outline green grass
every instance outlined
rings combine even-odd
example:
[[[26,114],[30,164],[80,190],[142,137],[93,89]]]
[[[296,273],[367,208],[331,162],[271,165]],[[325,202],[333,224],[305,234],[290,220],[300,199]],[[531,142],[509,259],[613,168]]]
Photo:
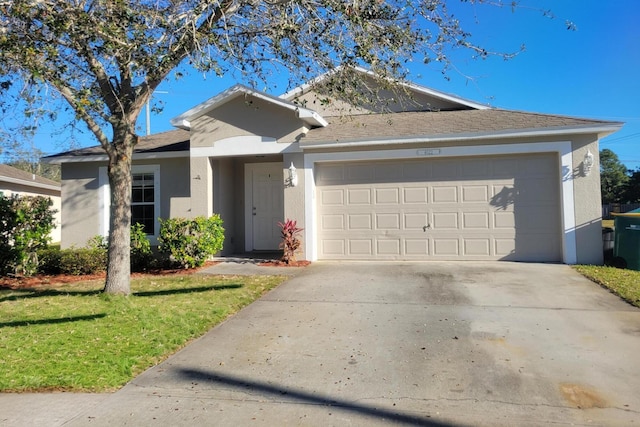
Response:
[[[242,276],[226,277],[200,275],[152,276],[132,280],[132,296],[128,297],[101,294],[102,280],[65,285],[43,287],[36,290],[0,290],[0,391],[32,391],[55,390],[100,392],[115,390],[146,369],[160,362],[212,327],[282,282],[285,278],[276,276]]]
[[[640,307],[640,271],[637,271],[604,266],[599,266],[581,265],[574,268],[586,277],[606,288],[636,307]]]

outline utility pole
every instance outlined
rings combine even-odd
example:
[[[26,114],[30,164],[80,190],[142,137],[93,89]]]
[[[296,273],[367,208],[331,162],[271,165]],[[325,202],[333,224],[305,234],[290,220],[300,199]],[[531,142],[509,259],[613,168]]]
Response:
[[[146,134],[147,136],[151,134],[150,110],[150,109],[150,99],[147,101],[146,106]],[[155,91],[154,94],[166,94],[170,92],[164,91]]]

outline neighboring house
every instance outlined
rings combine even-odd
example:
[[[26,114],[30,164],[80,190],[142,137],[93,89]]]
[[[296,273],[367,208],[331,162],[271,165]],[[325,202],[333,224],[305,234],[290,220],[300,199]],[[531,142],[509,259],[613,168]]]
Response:
[[[4,164],[0,164],[0,194],[9,197],[13,195],[28,196],[42,196],[49,197],[53,203],[52,208],[57,211],[54,216],[55,226],[51,233],[52,242],[56,243],[61,241],[61,187],[60,183],[36,175]]]
[[[621,128],[621,123],[497,109],[416,85],[405,84],[409,97],[387,92],[389,104],[351,106],[324,92],[322,78],[277,97],[238,84],[171,120],[175,130],[142,138],[134,153],[133,220],[144,223],[153,243],[158,235],[158,218],[221,214],[227,231],[223,255],[277,249],[280,239],[276,223],[290,217],[302,228],[303,250],[298,259],[317,260],[508,260],[598,264],[602,262],[600,184],[597,158],[599,139]],[[107,233],[109,196],[105,154],[98,146],[49,156],[44,160],[62,164],[63,246],[83,245],[92,235]],[[361,69],[362,78],[370,86],[377,83],[373,76]]]

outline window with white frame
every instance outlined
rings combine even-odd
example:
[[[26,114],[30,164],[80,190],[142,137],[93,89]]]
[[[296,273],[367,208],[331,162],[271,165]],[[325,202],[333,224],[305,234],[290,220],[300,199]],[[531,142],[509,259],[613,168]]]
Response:
[[[159,230],[160,204],[160,165],[134,165],[132,168],[132,194],[131,204],[132,224],[139,223],[143,225],[145,233],[147,234],[152,244],[156,244]],[[100,188],[103,190],[100,193],[100,202],[102,214],[101,225],[101,235],[106,236],[109,234],[110,196],[108,176],[106,167],[101,167],[99,173]]]
[[[147,235],[155,235],[155,181],[153,173],[132,173],[132,180],[131,219],[132,224],[138,223],[144,225],[144,230]]]

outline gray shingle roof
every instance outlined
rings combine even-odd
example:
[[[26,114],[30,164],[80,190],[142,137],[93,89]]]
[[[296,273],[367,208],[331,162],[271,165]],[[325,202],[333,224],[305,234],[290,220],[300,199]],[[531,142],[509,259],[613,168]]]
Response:
[[[483,110],[471,110],[428,112],[412,112],[362,115],[347,117],[328,117],[329,126],[322,128],[311,129],[300,141],[302,146],[318,144],[390,139],[460,137],[503,134],[530,131],[567,131],[567,133],[583,129],[621,125],[619,123],[554,115],[550,115],[498,109],[487,109]]]
[[[38,187],[42,185],[56,187],[60,188],[60,183],[13,167],[5,164],[0,164],[0,182],[7,181],[7,178],[13,182],[20,181],[24,181],[23,184]]]
[[[134,149],[134,153],[158,153],[165,152],[188,151],[189,147],[190,132],[182,129],[178,129],[147,136],[141,136],[138,143]],[[62,157],[76,157],[100,155],[106,155],[105,151],[100,145],[60,153],[44,157],[45,160],[52,160]]]

